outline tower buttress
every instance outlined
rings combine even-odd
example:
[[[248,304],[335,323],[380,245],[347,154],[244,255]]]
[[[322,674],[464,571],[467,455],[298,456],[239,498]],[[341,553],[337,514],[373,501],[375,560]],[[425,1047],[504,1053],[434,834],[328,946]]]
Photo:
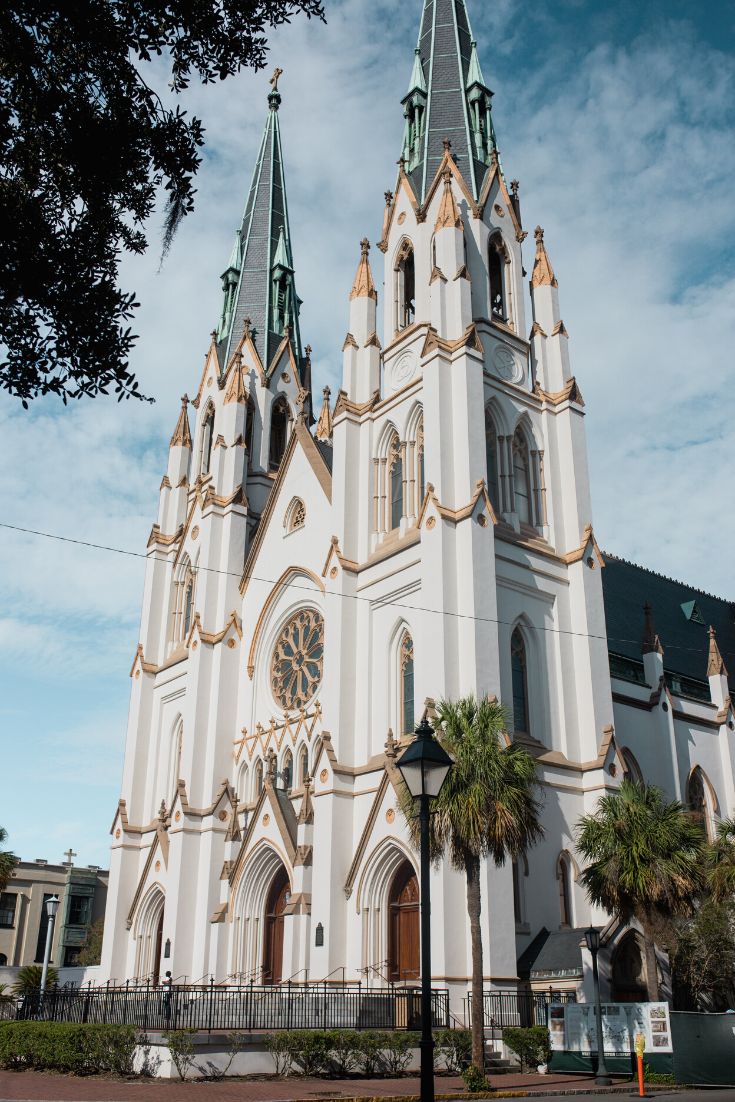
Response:
[[[380,388],[380,345],[376,330],[377,310],[377,293],[368,257],[370,245],[365,237],[361,242],[361,255],[349,300],[349,330],[343,349],[343,388],[354,403],[363,404]]]
[[[709,630],[709,644],[707,673],[710,690],[710,696],[713,703],[722,708],[729,696],[728,677],[728,672],[726,668],[716,640],[716,630],[710,625]]]
[[[543,389],[552,393],[560,391],[572,376],[568,348],[568,336],[560,315],[558,283],[545,247],[543,229],[538,225],[535,231],[536,253],[530,285],[534,323],[531,336],[535,358],[537,379]]]

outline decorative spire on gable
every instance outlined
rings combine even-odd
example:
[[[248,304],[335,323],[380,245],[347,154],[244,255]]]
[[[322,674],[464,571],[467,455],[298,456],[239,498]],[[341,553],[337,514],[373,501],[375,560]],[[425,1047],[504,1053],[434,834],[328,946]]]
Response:
[[[546,285],[556,288],[558,284],[544,244],[544,230],[538,225],[534,232],[536,243],[536,253],[532,275],[531,284],[533,288]]]
[[[443,172],[444,189],[435,226],[436,231],[445,228],[462,228],[462,222],[451,184],[452,172],[447,166]]]
[[[644,632],[642,646],[642,654],[657,653],[663,656],[663,648],[658,635],[655,630],[652,614],[652,607],[647,601],[644,605]]]
[[[268,96],[269,110],[242,221],[228,266],[222,278],[225,297],[217,338],[220,363],[227,365],[239,342],[246,318],[250,319],[250,336],[266,371],[284,338],[288,334],[300,374],[303,370],[299,321],[300,301],[296,293],[279,121],[280,94],[277,87],[282,71],[276,70],[271,81],[272,89]]]
[[[408,91],[402,101],[406,121],[402,157],[415,194],[422,203],[441,164],[443,154],[442,137],[451,134],[455,160],[475,199],[479,198],[482,184],[496,144],[491,115],[491,91],[484,82],[464,0],[424,0],[420,30]]]
[[[350,295],[350,300],[362,297],[368,297],[377,301],[377,293],[368,257],[370,244],[367,238],[363,238],[361,242],[361,255],[352,289]]]
[[[315,435],[318,440],[325,441],[331,440],[332,434],[332,415],[330,407],[330,398],[331,392],[329,386],[323,387],[323,406],[317,423]]]
[[[728,676],[728,672],[726,668],[716,640],[716,631],[711,625],[709,628],[709,648],[707,672],[707,677],[716,676],[722,676],[726,678]]]
[[[187,408],[189,400],[187,395],[183,394],[181,401],[182,405],[175,429],[170,442],[170,447],[174,447],[178,446],[192,449],[192,440],[189,423]]]

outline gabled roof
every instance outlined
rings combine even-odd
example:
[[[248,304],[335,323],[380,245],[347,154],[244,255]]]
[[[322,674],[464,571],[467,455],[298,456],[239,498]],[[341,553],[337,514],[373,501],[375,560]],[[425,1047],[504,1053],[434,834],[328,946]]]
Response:
[[[478,156],[473,133],[468,94],[470,88],[478,86],[479,61],[473,48],[473,37],[464,0],[425,0],[408,95],[418,89],[426,99],[423,141],[420,156],[408,172],[415,193],[422,203],[441,162],[444,151],[443,140],[449,139],[460,170],[471,188],[473,198],[477,201],[489,161]],[[489,89],[480,86],[489,98]],[[492,132],[488,143],[494,145]]]
[[[609,652],[637,661],[641,660],[645,624],[644,605],[650,604],[653,624],[664,651],[665,670],[706,683],[709,648],[708,626],[715,627],[717,643],[725,665],[729,671],[735,670],[735,603],[710,595],[684,583],[665,577],[638,565],[605,553],[606,567],[602,575]],[[701,615],[697,620],[687,614],[692,601]],[[731,671],[729,685],[735,691],[735,679]]]
[[[218,354],[221,363],[228,364],[243,333],[246,319],[250,318],[250,331],[261,361],[265,366],[270,364],[284,335],[272,329],[274,269],[285,270],[292,274],[294,267],[290,233],[278,112],[282,97],[276,90],[268,96],[269,110],[245,208],[234,257],[240,256],[239,274],[229,328],[218,343]],[[298,316],[298,302],[293,288],[294,311],[290,319],[292,342],[297,363],[301,366],[301,344]]]

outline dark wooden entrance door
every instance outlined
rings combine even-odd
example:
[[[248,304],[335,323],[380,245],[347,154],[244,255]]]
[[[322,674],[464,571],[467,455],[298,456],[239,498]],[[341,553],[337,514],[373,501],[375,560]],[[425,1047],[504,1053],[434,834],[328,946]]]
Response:
[[[419,891],[416,875],[410,863],[405,860],[394,875],[389,894],[389,976],[392,981],[417,980],[420,972]]]
[[[160,978],[160,967],[162,948],[162,941],[164,912],[162,908],[157,925],[155,935],[152,976],[152,982],[153,986],[157,986]]]
[[[285,868],[281,867],[274,877],[266,902],[265,916],[263,963],[263,984],[279,984],[282,979],[284,928],[284,910],[290,896],[290,885]]]

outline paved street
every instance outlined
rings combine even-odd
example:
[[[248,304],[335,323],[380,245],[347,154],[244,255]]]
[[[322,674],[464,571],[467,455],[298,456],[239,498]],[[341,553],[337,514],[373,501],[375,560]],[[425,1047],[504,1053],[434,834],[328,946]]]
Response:
[[[0,1102],[317,1102],[321,1099],[415,1098],[418,1094],[418,1078],[360,1080],[289,1079],[231,1080],[220,1082],[186,1082],[159,1080],[140,1080],[131,1082],[97,1077],[84,1078],[29,1072],[16,1073],[0,1072]],[[563,1074],[546,1076],[516,1074],[491,1077],[491,1084],[500,1095],[531,1096],[538,1100],[588,1093],[612,1093],[621,1098],[637,1097],[637,1090],[631,1082],[616,1083],[614,1088],[600,1091],[588,1077]],[[655,1089],[656,1098],[692,1102],[734,1102],[735,1089],[713,1089],[706,1092],[660,1087]],[[464,1091],[464,1083],[457,1077],[441,1077],[436,1082],[437,1098],[455,1096]]]

